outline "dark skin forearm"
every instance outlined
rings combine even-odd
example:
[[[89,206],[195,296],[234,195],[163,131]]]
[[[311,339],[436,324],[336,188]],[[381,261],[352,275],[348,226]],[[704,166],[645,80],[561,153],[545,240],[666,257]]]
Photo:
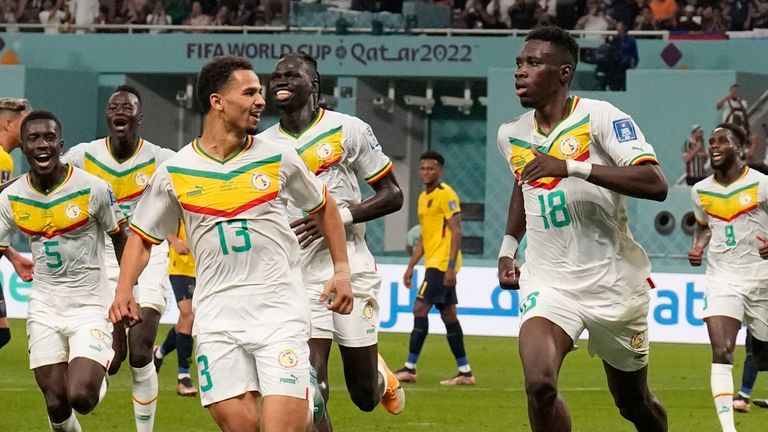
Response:
[[[376,182],[370,185],[375,190],[375,194],[367,199],[358,204],[348,206],[355,223],[365,222],[371,220],[396,212],[402,207],[403,201],[403,195],[399,185],[393,173],[390,172]]]
[[[589,182],[621,194],[633,197],[661,201],[665,201],[668,191],[668,185],[661,169],[657,164],[643,164],[642,165],[625,167],[612,167],[600,165],[593,165],[591,173],[587,180]]]
[[[513,192],[510,201],[508,212],[508,217],[506,227],[505,234],[514,236],[516,240],[520,241],[524,235],[526,230],[526,223],[524,205],[524,199],[520,182],[516,182],[513,188]]]
[[[127,234],[125,230],[125,224],[121,224],[118,232],[110,235],[111,240],[114,247],[115,255],[119,264],[122,258],[123,252],[128,238]]]

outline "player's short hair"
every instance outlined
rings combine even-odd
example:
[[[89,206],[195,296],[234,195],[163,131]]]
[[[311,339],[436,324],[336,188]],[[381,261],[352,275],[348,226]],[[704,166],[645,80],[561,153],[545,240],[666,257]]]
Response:
[[[444,166],[444,157],[439,153],[435,151],[431,150],[425,152],[420,156],[420,160],[435,160],[441,167]]]
[[[137,99],[140,105],[142,102],[141,97],[139,91],[134,87],[133,86],[124,84],[117,87],[112,93],[112,95],[119,92],[125,92],[131,94],[133,94]]]
[[[247,60],[241,57],[235,56],[220,56],[213,59],[202,68],[197,78],[196,90],[198,103],[203,113],[206,114],[211,110],[210,99],[211,95],[220,91],[226,84],[229,80],[232,73],[237,70],[253,70],[252,64]]]
[[[525,41],[537,40],[551,43],[561,49],[567,58],[567,62],[571,64],[575,69],[577,65],[578,61],[579,48],[578,44],[571,34],[557,26],[544,26],[533,30],[526,36]]]
[[[286,53],[281,55],[280,60],[287,58],[297,58],[303,62],[307,65],[311,67],[315,74],[315,77],[318,83],[318,95],[320,92],[320,75],[316,59],[311,55],[304,51],[300,50],[298,51]]]
[[[23,132],[27,124],[32,121],[37,120],[50,120],[55,122],[57,128],[60,136],[62,132],[61,123],[57,116],[51,112],[46,110],[34,110],[27,114],[24,118],[20,126],[20,130]]]
[[[747,142],[747,134],[744,128],[732,123],[728,123],[724,122],[717,125],[715,129],[719,129],[721,128],[729,130],[732,134],[738,141],[738,147],[744,147]]]
[[[0,100],[0,113],[5,112],[20,114],[31,109],[30,102],[26,99],[20,98],[16,98],[2,97]]]

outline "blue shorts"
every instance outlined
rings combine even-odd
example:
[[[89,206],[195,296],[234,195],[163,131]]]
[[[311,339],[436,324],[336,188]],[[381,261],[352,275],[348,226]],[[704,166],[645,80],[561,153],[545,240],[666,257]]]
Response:
[[[424,279],[420,287],[417,295],[417,299],[435,305],[439,309],[446,305],[456,305],[458,302],[455,286],[446,286],[443,284],[445,273],[435,268],[426,268]]]
[[[196,278],[188,276],[176,275],[169,275],[170,282],[177,302],[187,299],[192,300],[196,282]]]

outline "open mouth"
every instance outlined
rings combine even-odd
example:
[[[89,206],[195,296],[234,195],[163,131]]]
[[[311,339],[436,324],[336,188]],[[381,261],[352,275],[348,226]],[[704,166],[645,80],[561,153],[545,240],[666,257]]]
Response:
[[[52,158],[52,154],[50,153],[40,153],[36,155],[35,154],[34,159],[38,165],[44,166],[48,164],[51,160]]]
[[[128,124],[128,120],[124,118],[117,118],[113,120],[112,124],[115,131],[123,131],[127,128]]]
[[[515,93],[517,96],[521,96],[527,93],[527,87],[524,85],[520,85],[516,84],[515,87]]]
[[[712,152],[710,156],[712,162],[720,162],[723,158],[723,157],[722,153],[718,152]]]
[[[250,112],[250,116],[254,118],[258,121],[260,121],[260,117],[262,112],[261,110],[255,110],[257,111],[252,111]]]
[[[293,92],[289,90],[285,89],[280,89],[282,90],[277,90],[275,93],[275,99],[279,101],[284,101],[290,99],[293,94]]]

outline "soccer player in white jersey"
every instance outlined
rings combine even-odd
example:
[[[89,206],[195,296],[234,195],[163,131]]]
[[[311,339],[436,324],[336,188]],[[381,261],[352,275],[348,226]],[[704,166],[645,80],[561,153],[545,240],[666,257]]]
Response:
[[[343,315],[329,311],[320,298],[324,282],[332,275],[333,267],[327,244],[322,241],[315,216],[304,213],[294,206],[289,206],[288,216],[302,246],[301,255],[303,281],[309,297],[312,314],[310,346],[312,365],[317,371],[324,398],[328,397],[327,364],[332,342],[338,343],[343,364],[346,383],[352,401],[363,411],[372,411],[379,402],[392,414],[399,414],[404,408],[405,396],[397,380],[378,354],[378,294],[381,278],[376,271],[374,259],[365,242],[365,222],[399,210],[404,198],[392,170],[392,162],[383,152],[370,126],[358,118],[321,108],[318,103],[320,92],[316,59],[301,51],[283,56],[272,73],[269,86],[270,103],[280,111],[280,122],[259,135],[263,139],[297,151],[309,169],[323,181],[339,207],[345,227],[355,305],[351,315]],[[365,180],[376,192],[369,198],[362,201],[358,178]],[[319,426],[320,431],[332,430],[328,417]]]
[[[174,154],[172,150],[160,147],[145,140],[138,135],[138,128],[142,119],[141,99],[137,90],[129,86],[120,86],[110,96],[106,109],[106,120],[109,131],[109,136],[75,146],[63,155],[64,160],[108,182],[112,187],[121,208],[129,219],[150,178],[158,166]],[[151,270],[144,273],[135,288],[135,295],[140,306],[140,321],[128,330],[127,337],[122,323],[115,324],[114,341],[115,358],[109,370],[110,375],[117,373],[129,350],[129,364],[132,375],[132,389],[135,420],[138,432],[152,432],[158,396],[158,382],[153,360],[153,348],[160,318],[166,307],[166,293],[169,287],[168,272],[168,246],[165,242],[161,247],[155,248],[149,263]],[[111,245],[107,243],[106,269],[111,288],[116,286],[120,266],[111,252]]]
[[[744,322],[752,335],[752,352],[759,370],[768,370],[768,260],[768,176],[748,167],[742,157],[747,134],[740,127],[729,123],[722,123],[715,128],[709,140],[709,157],[714,174],[692,186],[692,197],[697,223],[694,234],[694,242],[688,256],[691,265],[701,266],[704,249],[708,244],[705,300],[703,314],[707,327],[712,349],[711,388],[717,414],[724,432],[736,431],[733,418],[732,403],[734,387],[732,375],[734,350],[737,334]]]
[[[501,154],[509,164],[517,180],[513,188],[506,231],[499,256],[500,286],[521,290],[519,349],[524,372],[529,417],[533,431],[571,431],[570,415],[565,401],[558,393],[558,375],[563,361],[585,329],[589,331],[589,352],[600,356],[612,395],[621,415],[633,423],[638,431],[667,431],[666,412],[647,386],[649,288],[650,262],[644,251],[633,239],[628,226],[625,204],[627,196],[663,201],[667,193],[667,184],[651,147],[632,118],[607,102],[583,99],[568,93],[577,63],[578,46],[572,36],[558,27],[543,27],[530,32],[516,59],[515,91],[523,107],[534,109],[500,126],[497,141]],[[517,245],[527,233],[526,263],[518,270],[515,261]]]
[[[131,229],[139,235],[130,235],[110,316],[114,322],[139,318],[130,289],[148,262],[151,247],[176,230],[179,218],[184,220],[191,251],[197,263],[197,284],[193,301],[195,320],[193,325],[202,405],[206,406],[221,429],[228,431],[259,431],[266,432],[303,431],[308,425],[308,401],[312,403],[309,355],[309,302],[300,281],[299,244],[285,217],[285,201],[317,216],[328,243],[335,269],[324,289],[322,301],[331,300],[328,309],[347,314],[353,309],[349,266],[344,242],[343,227],[336,204],[320,180],[309,171],[292,147],[282,146],[254,137],[264,106],[259,80],[248,61],[238,57],[217,57],[202,68],[197,81],[197,99],[205,116],[202,136],[185,147],[156,171],[131,220]]]
[[[32,169],[0,194],[0,252],[5,253],[16,230],[20,230],[29,240],[35,265],[34,279],[29,299],[27,325],[30,367],[45,398],[51,430],[73,432],[82,430],[73,411],[86,414],[93,410],[106,388],[106,371],[113,356],[111,344],[112,325],[108,318],[108,309],[113,295],[103,274],[104,232],[109,235],[119,259],[127,237],[121,226],[125,219],[108,184],[79,169],[61,162],[59,156],[62,145],[60,121],[51,112],[33,111],[21,122],[22,150]]]

